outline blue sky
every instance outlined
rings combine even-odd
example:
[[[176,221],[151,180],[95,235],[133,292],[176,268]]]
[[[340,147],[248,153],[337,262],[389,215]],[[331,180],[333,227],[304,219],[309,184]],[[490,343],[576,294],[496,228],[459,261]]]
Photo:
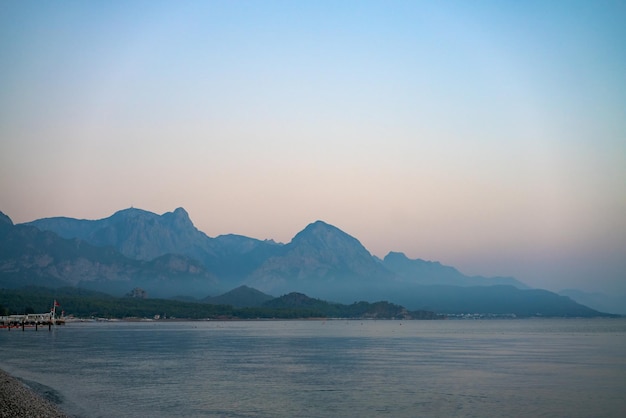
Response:
[[[18,223],[58,215],[97,220],[130,205],[159,213],[185,206],[197,227],[211,236],[229,232],[287,242],[309,223],[321,218],[355,236],[374,254],[381,257],[391,250],[452,265],[469,274],[513,275],[532,286],[626,292],[626,28],[626,3],[609,1],[345,2],[158,1],[2,2],[0,12],[0,209]]]

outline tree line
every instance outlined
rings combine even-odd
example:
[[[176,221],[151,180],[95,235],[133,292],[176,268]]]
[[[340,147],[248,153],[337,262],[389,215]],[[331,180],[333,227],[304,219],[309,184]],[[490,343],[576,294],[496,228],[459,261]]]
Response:
[[[0,289],[0,315],[50,312],[55,299],[60,303],[57,313],[61,310],[67,315],[83,318],[151,318],[158,316],[162,318],[195,319],[276,319],[341,318],[404,319],[439,319],[437,314],[427,311],[408,311],[400,306],[385,302],[368,303],[360,302],[349,305],[333,304],[321,301],[310,306],[266,306],[239,308],[233,306],[165,299],[145,299],[125,297],[118,298],[102,293],[73,288],[52,289],[36,287],[18,289]]]

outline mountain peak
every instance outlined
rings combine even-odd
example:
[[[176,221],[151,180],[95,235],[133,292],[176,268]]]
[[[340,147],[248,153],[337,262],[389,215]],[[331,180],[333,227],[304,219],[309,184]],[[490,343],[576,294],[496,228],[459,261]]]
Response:
[[[168,212],[162,215],[163,219],[166,220],[179,227],[188,227],[195,228],[187,212],[184,208],[180,207],[171,212]]]
[[[159,216],[151,212],[137,208],[131,207],[129,208],[123,209],[116,212],[110,216],[110,219],[121,218],[136,218],[142,216]]]
[[[421,259],[411,259],[402,252],[395,252],[391,251],[384,257],[383,262],[387,264],[400,266],[408,266],[412,265],[414,266],[418,265],[423,267],[426,266],[433,268],[452,268],[450,267],[441,265],[441,263],[436,261],[429,261]]]
[[[318,220],[308,225],[292,239],[292,244],[300,245],[305,243],[315,247],[332,248],[338,247],[342,248],[348,245],[361,247],[360,242],[356,239],[338,228],[320,220]]]
[[[203,300],[204,302],[214,304],[231,305],[237,307],[257,307],[270,300],[275,298],[256,289],[243,285],[217,297],[208,297]]]
[[[315,227],[333,227],[333,226],[321,220],[316,220],[316,221],[309,224],[308,226]]]
[[[162,215],[159,215],[155,213],[137,208],[132,207],[115,212],[109,219],[117,221],[122,220],[126,221],[130,220],[134,221],[140,219],[147,221],[153,221],[159,223],[160,219],[171,225],[184,228],[195,228],[186,210],[181,207],[177,208],[172,212],[167,212]]]
[[[317,221],[311,223],[306,226],[301,232],[302,233],[314,233],[312,234],[322,231],[337,231],[342,232],[342,231],[335,227],[321,220],[317,220]]]
[[[173,214],[177,217],[184,217],[189,218],[188,212],[182,207],[177,207],[173,212]]]
[[[384,257],[384,261],[398,260],[399,261],[409,260],[409,258],[402,252],[397,252],[391,251]]]

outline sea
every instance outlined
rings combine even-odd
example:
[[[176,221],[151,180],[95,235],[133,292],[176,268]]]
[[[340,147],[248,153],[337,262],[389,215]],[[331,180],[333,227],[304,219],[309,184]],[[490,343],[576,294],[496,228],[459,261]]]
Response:
[[[626,319],[618,318],[584,319],[444,320],[432,321],[362,320],[224,321],[73,322],[52,329],[0,330],[0,367],[51,400],[73,417],[486,417],[626,417]]]

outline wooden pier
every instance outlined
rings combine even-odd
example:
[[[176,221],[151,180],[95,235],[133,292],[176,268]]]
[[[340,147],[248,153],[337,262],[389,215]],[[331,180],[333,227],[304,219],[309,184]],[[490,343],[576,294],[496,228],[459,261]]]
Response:
[[[66,321],[62,318],[54,318],[52,314],[29,314],[25,315],[20,315],[0,316],[0,329],[5,328],[9,330],[20,328],[23,330],[33,328],[37,330],[41,327],[45,327],[47,326],[50,331],[53,325],[64,325]]]
[[[52,329],[52,326],[65,324],[65,320],[63,316],[59,318],[56,315],[56,306],[59,306],[55,299],[53,308],[51,312],[40,314],[30,314],[18,315],[0,316],[0,329],[5,328],[9,330],[19,328],[23,331],[27,328],[33,328],[37,331],[41,327],[48,327],[48,331]]]

